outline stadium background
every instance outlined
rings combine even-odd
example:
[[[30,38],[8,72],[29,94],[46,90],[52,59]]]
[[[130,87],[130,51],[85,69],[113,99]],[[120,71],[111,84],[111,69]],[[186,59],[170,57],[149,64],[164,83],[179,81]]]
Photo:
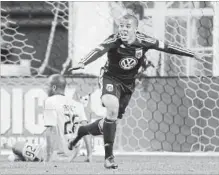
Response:
[[[204,15],[195,19],[194,26],[189,26],[186,20],[182,17],[171,17],[167,20],[164,30],[165,35],[163,39],[178,45],[188,47],[188,28],[196,28],[190,43],[190,47],[204,55],[205,64],[201,65],[191,59],[161,54],[154,52],[149,53],[148,57],[154,59],[156,70],[152,69],[142,76],[124,117],[119,126],[116,144],[116,149],[120,151],[132,151],[136,152],[157,151],[187,152],[192,151],[219,151],[219,80],[213,64],[214,47],[213,43],[213,15]],[[42,116],[43,100],[47,97],[43,89],[46,82],[45,76],[61,71],[63,64],[71,50],[74,61],[79,59],[114,30],[115,24],[108,19],[106,14],[99,14],[101,7],[108,8],[108,4],[99,3],[97,9],[89,8],[88,12],[97,11],[90,18],[91,22],[81,19],[75,20],[75,26],[89,22],[91,29],[77,28],[81,33],[69,35],[68,14],[68,2],[61,2],[58,20],[48,62],[43,72],[39,73],[45,59],[51,34],[52,21],[54,21],[55,3],[37,2],[21,2],[1,2],[1,21],[14,21],[14,23],[2,23],[1,30],[2,39],[1,46],[1,126],[1,148],[4,148],[4,143],[13,144],[14,140],[25,139],[38,142],[43,140],[42,134],[44,130],[42,123]],[[73,77],[66,72],[68,84],[68,94],[78,99],[94,92],[98,87],[98,77],[99,71],[95,66],[104,64],[105,57],[95,65],[80,73]],[[153,33],[155,29],[147,23],[152,17],[143,15],[142,8],[146,4],[136,3],[127,3],[124,7],[130,7],[137,11],[147,33]],[[212,8],[212,4],[208,2],[200,2],[197,7],[193,5],[185,8]],[[87,105],[86,110],[88,118],[93,119],[98,118]],[[172,4],[171,8],[179,9],[184,8],[185,4],[176,3]],[[101,24],[100,28],[107,30],[101,33],[95,32],[100,23],[106,22],[107,27]],[[149,3],[145,6],[152,11],[155,7],[153,3]],[[94,144],[101,148],[101,139],[96,139]],[[72,46],[69,50],[69,41],[71,41]],[[17,32],[25,34],[23,37]],[[12,30],[17,24],[18,28]],[[92,6],[91,2],[86,6]],[[86,41],[88,37],[93,39]]]

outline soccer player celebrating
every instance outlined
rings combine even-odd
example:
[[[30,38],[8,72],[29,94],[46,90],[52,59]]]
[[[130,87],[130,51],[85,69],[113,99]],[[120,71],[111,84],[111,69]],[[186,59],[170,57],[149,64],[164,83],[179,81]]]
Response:
[[[108,59],[102,79],[102,98],[101,96],[102,104],[107,108],[107,116],[104,120],[104,122],[100,119],[89,125],[80,127],[76,139],[72,141],[69,147],[73,149],[78,140],[85,135],[89,134],[96,135],[103,133],[105,153],[105,161],[104,166],[107,168],[111,168],[115,169],[119,166],[114,162],[113,147],[116,130],[116,122],[117,118],[121,119],[129,102],[135,87],[135,79],[139,69],[142,65],[144,61],[146,52],[150,49],[161,51],[168,53],[197,58],[194,53],[188,50],[171,45],[155,39],[137,31],[138,25],[138,21],[135,16],[128,14],[121,18],[118,28],[118,33],[110,36],[76,65],[68,70],[83,69],[87,65],[94,61],[98,58],[107,53]]]
[[[58,74],[54,74],[49,77],[48,90],[48,97],[45,101],[44,112],[44,121],[46,129],[45,133],[46,137],[46,147],[43,147],[43,145],[34,144],[25,142],[18,142],[13,146],[12,150],[14,154],[14,158],[9,160],[20,161],[66,161],[70,162],[74,160],[78,153],[80,149],[80,142],[77,143],[75,150],[71,151],[68,149],[68,145],[69,141],[76,137],[79,126],[87,124],[87,120],[85,114],[84,109],[82,104],[66,97],[64,93],[66,85],[66,81],[64,77]],[[84,137],[85,144],[87,149],[87,161],[91,161],[91,146],[88,137]]]

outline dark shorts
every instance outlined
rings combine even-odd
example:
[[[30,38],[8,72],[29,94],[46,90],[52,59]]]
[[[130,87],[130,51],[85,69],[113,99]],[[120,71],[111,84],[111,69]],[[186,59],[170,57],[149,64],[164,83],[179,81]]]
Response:
[[[125,113],[125,110],[128,105],[134,90],[134,84],[128,85],[126,85],[119,80],[116,79],[107,75],[103,75],[101,79],[100,85],[102,90],[102,96],[106,94],[110,94],[116,96],[119,100],[119,109],[118,118],[120,119],[122,118],[124,113]]]

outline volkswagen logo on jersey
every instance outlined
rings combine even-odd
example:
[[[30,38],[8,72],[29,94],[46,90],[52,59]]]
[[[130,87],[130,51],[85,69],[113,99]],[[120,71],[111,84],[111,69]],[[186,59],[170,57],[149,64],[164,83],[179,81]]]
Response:
[[[125,70],[129,70],[133,68],[137,65],[138,62],[135,58],[129,57],[125,58],[124,58],[119,62],[121,63],[119,63],[121,68]]]

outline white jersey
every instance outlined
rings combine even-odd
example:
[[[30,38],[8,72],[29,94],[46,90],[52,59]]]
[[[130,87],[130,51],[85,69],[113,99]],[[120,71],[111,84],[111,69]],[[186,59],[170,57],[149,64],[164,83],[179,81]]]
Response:
[[[55,126],[57,130],[58,134],[58,151],[67,155],[71,154],[70,153],[70,150],[68,148],[68,144],[69,140],[75,138],[79,125],[82,121],[87,120],[85,114],[84,108],[82,104],[78,102],[68,98],[66,96],[62,95],[53,95],[55,96],[48,97],[45,102],[44,117],[44,125],[47,126]]]

